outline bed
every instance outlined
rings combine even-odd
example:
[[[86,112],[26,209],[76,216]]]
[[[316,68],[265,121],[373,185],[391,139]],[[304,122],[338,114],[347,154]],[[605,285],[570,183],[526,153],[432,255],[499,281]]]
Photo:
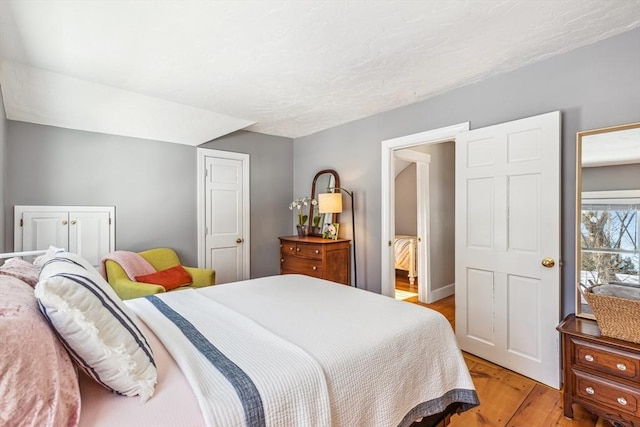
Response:
[[[417,277],[417,248],[418,238],[417,236],[403,235],[396,235],[394,243],[395,267],[397,269],[407,271],[407,273],[410,285],[413,286],[415,282],[415,278]]]
[[[50,384],[70,382],[65,391],[72,394],[74,380],[79,394],[76,403],[63,405],[64,425],[97,426],[305,425],[375,425],[408,426],[419,420],[425,426],[443,422],[452,413],[467,410],[479,404],[471,379],[448,321],[437,312],[361,290],[310,277],[298,275],[274,276],[200,289],[190,289],[125,301],[110,301],[113,296],[99,278],[77,255],[60,252],[40,260],[37,286],[20,280],[15,274],[4,275],[0,266],[0,313],[8,313],[9,294],[19,289],[25,298],[32,297],[34,301],[19,304],[41,310],[44,327],[53,329],[79,368],[77,378],[58,378]],[[126,369],[141,386],[111,392],[98,383],[108,377],[84,366],[92,355],[78,357],[77,351],[85,351],[94,335],[81,339],[79,347],[73,345],[74,334],[66,334],[59,318],[76,306],[95,297],[77,297],[87,289],[106,299],[83,314],[90,317],[101,305],[129,316],[110,325],[116,328],[128,322],[134,340],[130,358],[125,358],[126,334],[117,335],[115,345]],[[14,333],[9,347],[14,347],[12,363],[0,366],[11,373],[21,350],[27,360],[36,359],[33,348],[47,340],[40,338],[35,342]],[[46,392],[46,381],[32,376],[62,370],[32,365],[29,380],[38,382],[38,392]],[[17,387],[4,382],[1,391],[10,403]],[[22,404],[43,411],[33,392]],[[154,365],[142,366],[149,355],[139,350],[150,347]],[[60,425],[60,419],[47,414],[50,425]],[[0,333],[8,333],[2,324],[9,315],[0,317]],[[72,328],[82,321],[73,316]],[[8,404],[3,410],[18,410]],[[148,378],[154,382],[150,393]],[[13,415],[2,413],[0,419]]]

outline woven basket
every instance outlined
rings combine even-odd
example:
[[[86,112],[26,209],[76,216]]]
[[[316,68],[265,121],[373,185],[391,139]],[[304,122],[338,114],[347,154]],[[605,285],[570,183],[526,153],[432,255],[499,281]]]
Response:
[[[585,289],[581,286],[580,291],[588,303],[594,314],[598,325],[601,331],[601,335],[622,340],[629,341],[640,344],[640,300],[622,298],[594,293],[589,289]]]

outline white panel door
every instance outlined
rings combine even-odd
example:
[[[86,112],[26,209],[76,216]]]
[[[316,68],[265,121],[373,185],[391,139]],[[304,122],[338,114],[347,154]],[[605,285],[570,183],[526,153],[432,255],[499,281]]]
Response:
[[[555,388],[560,386],[559,339],[556,327],[560,319],[560,112],[554,112],[459,134],[456,141],[456,335],[463,350],[515,371]],[[547,257],[555,260],[555,267],[543,267],[542,260]]]
[[[64,211],[57,211],[39,212],[24,212],[22,215],[22,232],[21,247],[17,247],[16,250],[27,251],[47,249],[51,246],[67,249],[68,243],[68,213]]]
[[[80,255],[94,266],[98,267],[103,256],[110,252],[110,212],[69,212],[69,251]]]
[[[245,199],[243,194],[244,182],[243,164],[242,160],[206,156],[205,164],[205,266],[216,271],[216,284],[238,281],[244,279],[244,264],[245,260],[243,216]]]

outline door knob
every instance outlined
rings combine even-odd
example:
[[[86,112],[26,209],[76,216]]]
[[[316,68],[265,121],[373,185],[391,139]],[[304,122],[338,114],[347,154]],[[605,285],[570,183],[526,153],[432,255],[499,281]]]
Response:
[[[544,267],[548,268],[552,268],[555,264],[554,258],[546,257],[541,262]]]
[[[241,238],[237,238],[236,240],[236,244],[237,243],[239,244],[243,242],[243,239]]]

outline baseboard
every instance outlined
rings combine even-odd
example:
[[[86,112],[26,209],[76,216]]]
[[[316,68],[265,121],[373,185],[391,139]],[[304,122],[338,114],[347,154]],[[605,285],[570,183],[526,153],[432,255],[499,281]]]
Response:
[[[430,298],[428,299],[432,302],[434,302],[447,297],[451,295],[454,295],[455,291],[455,285],[454,283],[445,286],[441,288],[434,290],[430,293]]]

